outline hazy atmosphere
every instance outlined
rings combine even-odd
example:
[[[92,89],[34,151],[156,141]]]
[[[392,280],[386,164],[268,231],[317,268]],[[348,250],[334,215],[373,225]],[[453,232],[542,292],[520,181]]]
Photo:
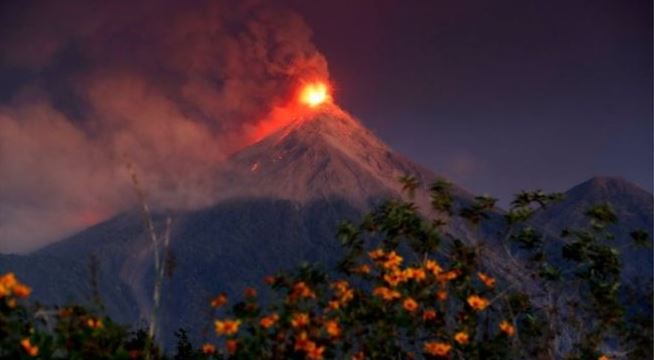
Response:
[[[299,77],[318,76],[331,79],[335,99],[399,152],[474,192],[494,195],[505,201],[520,189],[563,190],[594,175],[622,176],[652,190],[652,66],[651,1],[558,1],[526,3],[519,1],[418,2],[408,7],[394,1],[279,2],[273,6],[254,1],[239,2],[238,6],[221,2],[127,2],[91,3],[84,1],[42,2],[2,2],[0,38],[0,170],[0,249],[7,251],[29,249],[101,220],[129,206],[132,194],[125,187],[125,163],[133,163],[141,170],[155,198],[168,206],[196,207],[212,202],[211,174],[226,156],[252,142],[257,125],[273,107],[287,98]]]

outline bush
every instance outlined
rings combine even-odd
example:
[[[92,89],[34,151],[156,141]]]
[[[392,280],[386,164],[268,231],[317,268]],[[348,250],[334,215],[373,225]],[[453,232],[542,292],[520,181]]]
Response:
[[[609,245],[612,237],[606,228],[618,220],[609,205],[600,205],[588,210],[589,224],[587,228],[565,230],[560,241],[545,243],[544,237],[527,222],[536,210],[560,199],[562,195],[537,192],[519,193],[509,211],[501,216],[494,212],[495,199],[478,196],[472,204],[456,205],[446,182],[438,182],[431,187],[431,201],[435,219],[425,218],[411,200],[418,184],[413,177],[404,177],[403,182],[410,199],[386,201],[356,224],[344,223],[337,232],[346,253],[337,268],[327,272],[315,265],[302,266],[295,271],[267,277],[266,282],[276,294],[266,307],[260,305],[255,288],[248,288],[242,300],[227,308],[227,295],[219,294],[210,304],[215,310],[216,341],[194,349],[184,331],[178,332],[177,359],[314,359],[332,358],[363,359],[549,359],[554,358],[577,359],[645,358],[651,357],[652,334],[651,321],[643,321],[643,310],[651,320],[651,305],[642,307],[642,297],[624,296],[620,286],[621,263],[617,251]],[[78,358],[82,359],[163,358],[144,331],[131,334],[105,317],[99,317],[77,306],[51,310],[39,308],[28,310],[19,301],[29,295],[29,289],[8,273],[0,284],[0,358]],[[485,248],[483,243],[466,241],[446,229],[455,218],[462,219],[473,232],[486,222],[504,227],[497,240],[501,257]],[[650,243],[646,232],[634,231],[634,239],[640,246]],[[651,298],[651,286],[644,296]]]

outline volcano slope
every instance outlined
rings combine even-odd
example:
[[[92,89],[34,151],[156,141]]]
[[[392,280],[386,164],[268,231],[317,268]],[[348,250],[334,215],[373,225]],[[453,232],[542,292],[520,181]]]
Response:
[[[235,154],[216,170],[215,185],[221,195],[214,205],[202,209],[159,211],[154,214],[155,228],[163,232],[165,214],[173,213],[171,248],[175,265],[172,277],[165,280],[162,297],[160,337],[167,345],[172,344],[174,331],[179,328],[189,329],[193,339],[202,340],[212,320],[208,303],[218,292],[240,294],[245,287],[262,284],[263,278],[280,270],[292,268],[303,262],[321,262],[328,268],[340,258],[341,250],[335,235],[339,223],[346,219],[358,221],[363,214],[384,199],[402,197],[402,186],[397,178],[407,174],[414,175],[421,185],[416,192],[416,204],[426,216],[430,216],[428,185],[440,177],[395,153],[356,120],[337,108],[328,107],[307,117],[293,119],[285,126]],[[94,290],[90,286],[89,258],[98,259],[98,290],[108,315],[135,326],[144,325],[151,311],[154,278],[153,249],[138,211],[128,211],[70,237],[25,256],[0,255],[0,271],[12,271],[34,287],[34,298],[45,303],[88,302]],[[463,222],[451,222],[449,230],[466,241],[480,243],[487,249],[484,259],[491,269],[503,261],[495,236],[500,212],[493,214],[491,224],[477,232],[468,229]],[[452,186],[455,207],[470,204],[475,197],[458,186]],[[555,221],[542,213],[539,227]]]

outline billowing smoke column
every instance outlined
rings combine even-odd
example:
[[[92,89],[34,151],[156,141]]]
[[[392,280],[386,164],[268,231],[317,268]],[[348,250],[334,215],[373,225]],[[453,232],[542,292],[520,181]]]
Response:
[[[328,80],[326,61],[312,43],[310,30],[297,14],[259,1],[104,1],[69,0],[52,2],[23,1],[0,5],[0,21],[5,25],[0,32],[0,77],[16,79],[0,92],[5,95],[0,106],[0,251],[25,251],[103,219],[130,206],[134,198],[125,169],[128,162],[133,164],[151,199],[157,206],[179,208],[196,207],[210,204],[217,194],[212,177],[221,160],[250,141],[270,111],[287,101],[304,78]]]

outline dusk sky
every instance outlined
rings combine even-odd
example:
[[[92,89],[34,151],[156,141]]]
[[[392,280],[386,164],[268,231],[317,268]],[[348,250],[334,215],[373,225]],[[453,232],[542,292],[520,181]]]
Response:
[[[129,201],[115,194],[126,194],[124,164],[126,157],[145,173],[143,181],[162,195],[161,203],[188,206],[207,194],[202,191],[213,166],[246,144],[250,134],[273,105],[284,100],[302,77],[327,77],[333,86],[335,101],[358,118],[398,152],[476,193],[489,193],[505,201],[518,190],[539,188],[562,191],[595,175],[622,176],[651,192],[653,179],[652,70],[652,2],[648,0],[458,1],[315,1],[287,0],[270,5],[259,1],[238,2],[178,1],[104,2],[71,1],[2,1],[0,7],[0,241],[7,238],[43,243],[103,219],[127,207]]]
[[[331,76],[336,85],[338,101],[398,151],[475,192],[484,192],[506,199],[518,190],[530,188],[564,190],[595,175],[621,176],[652,192],[652,136],[652,2],[647,0],[549,1],[337,1],[324,2],[292,1],[313,29],[315,43],[328,59]]]

